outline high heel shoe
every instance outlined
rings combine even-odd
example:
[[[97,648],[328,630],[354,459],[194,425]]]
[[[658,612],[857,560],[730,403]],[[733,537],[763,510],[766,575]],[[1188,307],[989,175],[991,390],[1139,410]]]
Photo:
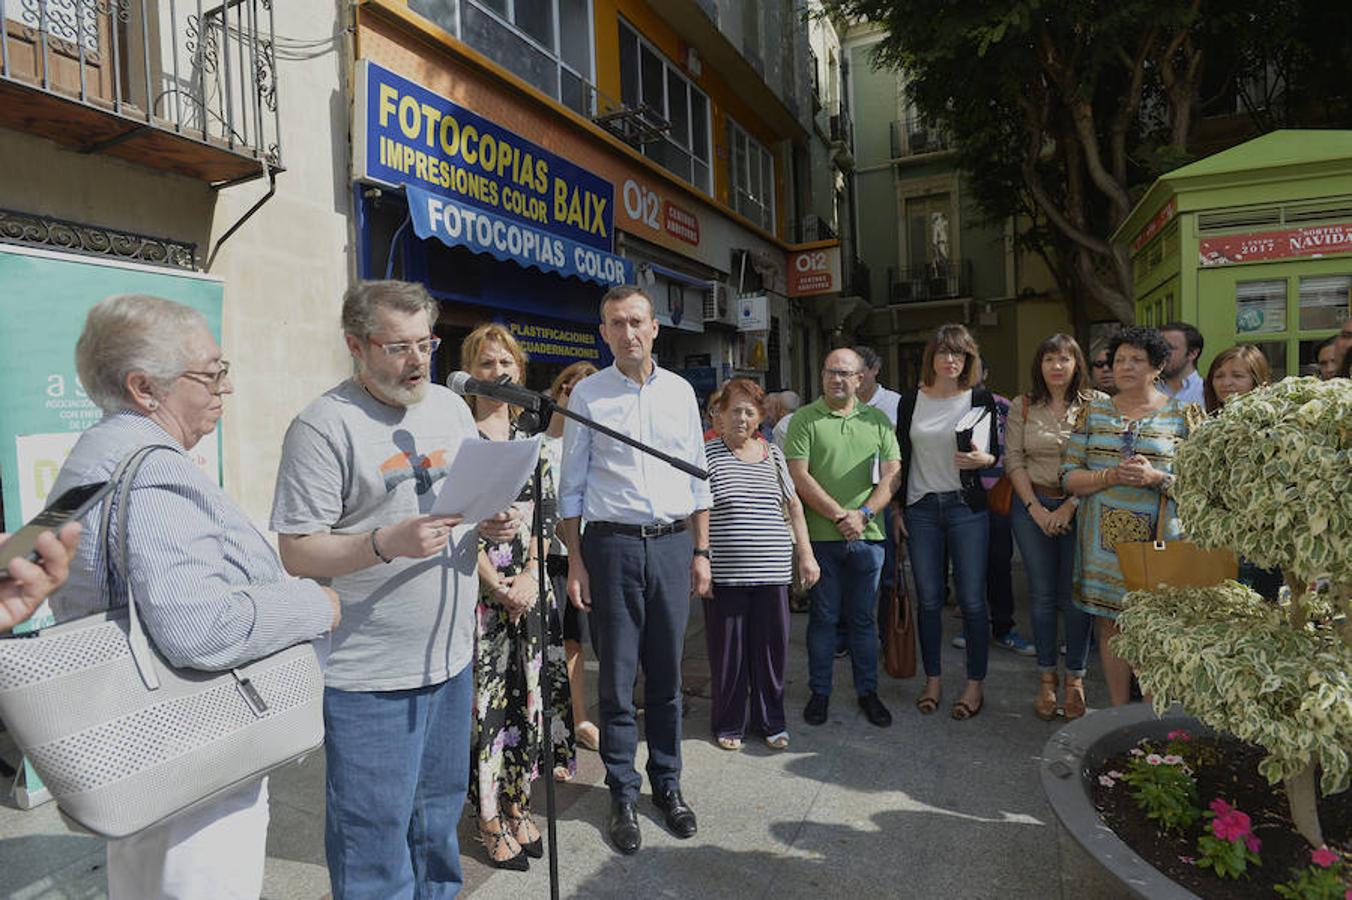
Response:
[[[1056,715],[1057,675],[1053,672],[1041,672],[1039,680],[1039,684],[1034,703],[1035,714],[1044,721],[1052,721]]]
[[[505,831],[501,816],[497,821],[498,831],[486,831],[481,822],[479,826],[479,838],[487,853],[489,863],[495,868],[504,870],[524,872],[529,869],[528,854],[520,847],[513,856],[500,859],[497,855],[500,846],[506,844],[509,849],[516,842],[512,834]]]
[[[533,859],[539,859],[543,857],[543,835],[538,835],[535,840],[528,843],[521,841],[519,837],[521,827],[528,823],[533,824],[528,810],[521,815],[514,815],[505,812],[502,817],[504,822],[510,825],[512,835],[519,845],[526,856]]]
[[[1067,720],[1073,720],[1086,715],[1086,704],[1084,690],[1083,677],[1067,675],[1064,682],[1064,715]]]

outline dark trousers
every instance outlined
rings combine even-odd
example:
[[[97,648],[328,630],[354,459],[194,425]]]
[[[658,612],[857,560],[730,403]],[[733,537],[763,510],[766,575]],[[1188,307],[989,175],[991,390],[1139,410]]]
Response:
[[[821,577],[812,589],[807,638],[810,690],[817,694],[830,695],[832,691],[833,661],[839,622],[845,620],[848,626],[850,655],[856,693],[860,696],[876,692],[878,647],[875,611],[879,577],[884,555],[883,541],[812,541],[812,547],[821,569]]]
[[[989,522],[989,540],[987,560],[986,591],[992,634],[996,638],[1002,637],[1014,628],[1014,601],[1012,589],[1012,568],[1013,540],[1010,517],[998,514],[988,510]],[[1020,502],[1016,495],[1014,503]]]
[[[582,539],[583,560],[588,571],[592,604],[589,620],[592,642],[599,664],[598,681],[600,752],[606,771],[606,783],[615,798],[636,802],[643,782],[634,767],[638,738],[633,692],[639,664],[644,670],[645,727],[649,754],[647,774],[653,790],[679,787],[681,764],[681,658],[690,605],[692,541],[689,531],[646,539],[588,528]]]
[[[783,701],[785,669],[788,651],[789,627],[788,585],[757,585],[737,586],[714,583],[712,598],[704,598],[705,627],[711,676],[711,727],[715,737],[740,739],[746,734],[748,722],[748,693],[750,701],[750,730],[768,737],[786,730]]]

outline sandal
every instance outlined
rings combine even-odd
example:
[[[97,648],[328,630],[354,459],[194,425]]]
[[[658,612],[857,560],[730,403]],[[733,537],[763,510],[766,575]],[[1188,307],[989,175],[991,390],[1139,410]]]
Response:
[[[529,860],[523,848],[519,848],[514,855],[504,858],[498,856],[499,849],[505,844],[509,850],[516,842],[511,833],[503,830],[502,817],[495,820],[498,830],[494,831],[486,831],[482,820],[478,826],[479,838],[488,854],[488,860],[494,868],[513,871],[527,871],[529,867]]]
[[[953,704],[951,711],[951,718],[961,721],[970,719],[976,716],[984,706],[984,702],[978,702],[975,707],[970,706],[965,700],[959,700]]]
[[[520,844],[522,852],[527,856],[534,859],[539,859],[543,857],[543,837],[536,828],[537,837],[528,843],[521,840],[520,836],[523,826],[535,827],[530,815],[529,810],[525,810],[520,816],[505,812],[502,815],[503,822],[510,825],[512,837]]]
[[[727,737],[719,737],[716,742],[722,749],[730,751],[736,751],[741,749],[743,741],[739,738]]]
[[[577,744],[589,750],[599,751],[599,731],[596,725],[590,721],[585,720],[575,725],[575,736]]]
[[[782,731],[776,734],[765,737],[765,743],[771,748],[777,750],[785,750],[789,745],[789,735],[787,731]]]

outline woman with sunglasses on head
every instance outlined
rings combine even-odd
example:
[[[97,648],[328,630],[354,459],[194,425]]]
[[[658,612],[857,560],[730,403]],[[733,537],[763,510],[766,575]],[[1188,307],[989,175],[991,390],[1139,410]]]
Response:
[[[1098,619],[1100,657],[1112,706],[1125,705],[1130,699],[1131,667],[1110,649],[1109,640],[1117,634],[1116,621],[1126,589],[1114,547],[1120,543],[1154,540],[1161,495],[1167,497],[1173,483],[1174,449],[1206,415],[1198,405],[1181,403],[1160,391],[1156,384],[1171,349],[1157,330],[1132,325],[1111,339],[1108,349],[1118,393],[1112,397],[1098,397],[1082,407],[1067,443],[1061,466],[1062,486],[1079,499],[1074,590],[1075,605]],[[1174,503],[1169,499],[1165,509],[1164,538],[1173,541],[1181,536]]]
[[[599,730],[589,718],[586,697],[586,677],[583,642],[588,632],[587,614],[570,603],[562,603],[563,610],[562,633],[570,693],[576,743],[590,750],[599,751]],[[555,596],[561,598],[566,596],[567,552],[565,543],[555,535],[554,529],[557,522],[557,504],[547,501],[546,506],[545,536],[549,542],[546,560],[547,570]],[[598,370],[591,362],[581,361],[568,366],[555,377],[547,393],[558,407],[566,409],[573,387]],[[541,451],[553,471],[560,471],[563,433],[565,416],[555,411],[542,438]]]
[[[950,324],[940,327],[925,347],[922,364],[922,386],[905,394],[899,405],[896,430],[903,465],[894,484],[894,501],[901,506],[919,604],[918,630],[926,681],[916,705],[922,714],[932,714],[939,706],[942,691],[941,668],[942,620],[947,558],[953,561],[957,599],[963,614],[966,658],[966,684],[950,713],[955,720],[972,719],[982,708],[990,637],[986,591],[989,526],[986,497],[979,471],[994,466],[999,458],[997,410],[992,393],[974,386],[980,364],[979,348],[964,325]],[[959,451],[955,428],[976,408],[983,408],[987,415],[983,441],[974,435],[973,446]]]
[[[1218,413],[1227,400],[1271,383],[1270,369],[1264,353],[1256,345],[1240,344],[1220,352],[1210,365],[1204,384],[1204,394],[1207,413],[1211,415]],[[1284,577],[1279,569],[1263,569],[1241,558],[1237,580],[1271,601],[1276,602]]]
[[[1084,357],[1074,337],[1057,333],[1041,342],[1034,355],[1031,393],[1014,399],[1005,429],[1005,469],[1015,493],[1010,512],[1012,530],[1019,547],[1028,582],[1040,681],[1034,704],[1036,714],[1045,721],[1055,718],[1057,707],[1058,626],[1064,617],[1066,652],[1063,708],[1068,721],[1085,714],[1084,678],[1093,619],[1072,603],[1072,594],[1077,498],[1064,492],[1059,480],[1062,454],[1080,412],[1090,402],[1107,396],[1090,388]]]
[[[541,743],[548,741],[547,763],[558,780],[570,779],[576,770],[572,715],[554,593],[537,582],[541,549],[533,532],[534,481],[528,480],[516,502],[524,508],[519,532],[506,544],[481,538],[478,565],[480,591],[476,619],[473,744],[468,799],[477,812],[479,834],[493,867],[518,871],[528,869],[528,858],[543,857],[543,840],[529,810],[531,783],[538,774]],[[504,326],[490,322],[475,329],[462,342],[461,367],[479,381],[495,381],[504,376],[517,385],[525,381],[526,356],[516,340]],[[530,437],[516,425],[519,409],[488,397],[466,397],[482,439],[504,441]],[[543,689],[547,689],[552,719],[551,734],[543,734]],[[546,463],[542,479],[542,493],[553,494],[553,473]],[[542,634],[537,603],[546,603],[550,628]]]

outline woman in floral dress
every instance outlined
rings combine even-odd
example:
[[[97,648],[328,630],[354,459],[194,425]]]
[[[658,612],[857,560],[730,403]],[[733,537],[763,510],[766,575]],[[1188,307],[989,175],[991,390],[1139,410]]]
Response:
[[[529,812],[530,784],[539,774],[543,687],[547,687],[551,713],[552,768],[571,777],[576,765],[569,693],[557,611],[551,590],[537,584],[540,548],[532,533],[536,499],[533,482],[529,480],[517,500],[523,514],[518,535],[509,543],[482,542],[479,557],[480,593],[476,611],[474,731],[468,799],[477,812],[480,836],[495,867],[524,871],[528,859],[543,856],[543,840]],[[462,343],[461,364],[475,379],[492,381],[505,374],[518,384],[524,379],[525,355],[515,340],[503,326],[491,323],[474,330]],[[493,441],[529,437],[516,428],[512,408],[491,398],[467,397],[482,437]],[[538,603],[541,599],[547,604],[551,623],[547,640],[542,640]],[[546,501],[553,496],[553,477],[547,466],[542,481]],[[542,644],[546,649],[542,682]]]

